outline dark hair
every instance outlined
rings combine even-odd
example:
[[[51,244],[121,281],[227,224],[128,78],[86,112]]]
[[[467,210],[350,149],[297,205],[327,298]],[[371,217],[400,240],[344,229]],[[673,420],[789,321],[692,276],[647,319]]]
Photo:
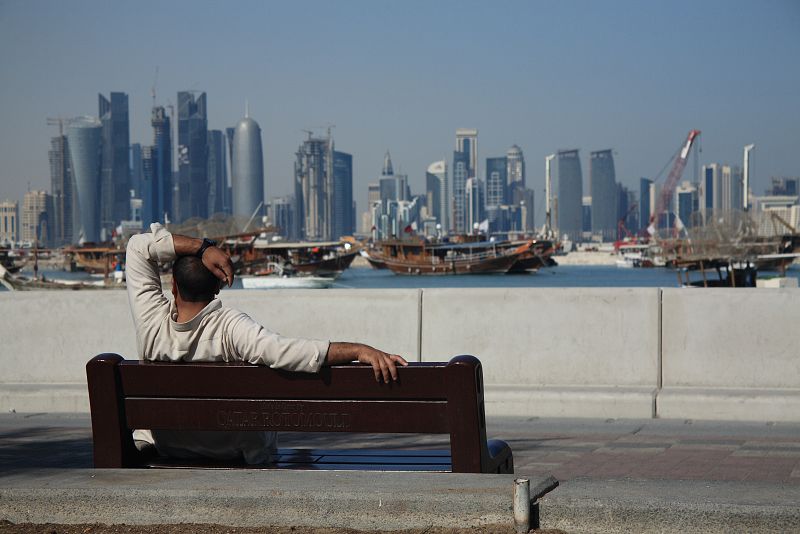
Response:
[[[213,300],[220,287],[220,280],[203,264],[201,259],[194,256],[181,256],[173,263],[173,278],[177,285],[179,293],[182,299],[188,302],[205,302]]]

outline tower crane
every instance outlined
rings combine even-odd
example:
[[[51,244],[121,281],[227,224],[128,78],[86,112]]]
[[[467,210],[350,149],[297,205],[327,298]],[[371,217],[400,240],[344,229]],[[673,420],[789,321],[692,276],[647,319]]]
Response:
[[[64,128],[65,124],[68,124],[71,119],[62,117],[47,117],[46,121],[48,125],[55,126],[59,126],[59,136],[64,136]]]
[[[656,207],[651,216],[649,225],[647,229],[648,233],[653,236],[657,236],[657,231],[660,218],[670,205],[676,186],[680,180],[688,160],[691,149],[701,132],[698,130],[692,129],[689,133],[687,138],[674,162],[669,175],[661,191]]]
[[[152,107],[156,107],[156,90],[158,81],[159,73],[159,68],[157,65],[155,68],[155,74],[153,84],[151,87]]]

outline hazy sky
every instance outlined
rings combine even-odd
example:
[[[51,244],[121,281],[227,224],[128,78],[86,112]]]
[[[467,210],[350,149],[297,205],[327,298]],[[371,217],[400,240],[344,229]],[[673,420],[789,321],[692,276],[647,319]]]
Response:
[[[743,145],[755,142],[755,192],[761,195],[771,176],[800,176],[800,0],[736,1],[342,1],[230,2],[176,1],[0,1],[0,199],[20,200],[27,188],[50,189],[47,149],[56,129],[46,125],[46,117],[97,114],[97,92],[124,91],[130,95],[131,141],[152,145],[150,88],[158,65],[157,102],[175,104],[178,89],[207,91],[210,129],[230,127],[243,115],[245,99],[250,101],[250,115],[261,124],[264,146],[267,196],[291,194],[294,152],[304,137],[302,130],[334,125],[336,148],[354,155],[354,193],[360,213],[365,206],[366,184],[378,176],[387,147],[391,152],[395,170],[409,174],[413,191],[423,192],[426,165],[445,156],[451,166],[456,127],[478,127],[482,176],[486,157],[501,156],[515,142],[525,151],[529,187],[536,189],[538,220],[543,210],[544,156],[560,148],[581,148],[585,184],[588,180],[588,152],[613,147],[618,180],[633,187],[641,176],[653,177],[661,170],[692,128],[703,130],[701,162],[741,163]]]

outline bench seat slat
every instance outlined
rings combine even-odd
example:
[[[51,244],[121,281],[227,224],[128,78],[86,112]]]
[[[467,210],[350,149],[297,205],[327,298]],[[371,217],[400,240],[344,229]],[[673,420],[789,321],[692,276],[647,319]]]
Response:
[[[198,467],[218,469],[239,469],[244,468],[267,469],[313,469],[415,471],[435,471],[448,472],[452,470],[452,466],[449,451],[444,449],[427,451],[358,449],[329,450],[309,449],[295,449],[281,448],[271,458],[271,463],[263,465],[247,465],[242,462],[217,463],[206,460],[198,461],[158,458],[146,464],[150,467],[169,468],[193,468]]]
[[[355,404],[347,401],[255,400],[160,398],[134,398],[125,398],[124,404],[128,428],[184,430],[251,430],[337,432],[379,432],[385,429],[387,420],[392,421],[393,432],[401,433],[449,433],[446,402],[440,401],[362,401]]]
[[[405,456],[412,457],[416,456],[431,457],[445,457],[449,460],[451,454],[449,449],[421,449],[417,450],[411,449],[392,450],[382,449],[315,449],[293,448],[277,448],[277,455],[305,455],[328,456],[332,455],[373,456],[381,456],[389,454],[393,456]]]
[[[280,469],[303,470],[315,470],[370,471],[427,472],[451,472],[451,464],[343,464],[331,463],[329,464],[277,464],[273,467]]]
[[[207,462],[192,464],[177,464],[153,462],[143,465],[143,467],[170,469],[197,469],[195,468],[225,470],[240,469],[273,470],[277,469],[294,470],[314,470],[327,471],[331,470],[352,471],[425,472],[452,472],[452,464],[337,464],[333,463],[327,464],[312,464],[282,463],[260,466],[233,466],[229,464],[221,464],[217,465]]]
[[[120,363],[122,389],[125,396],[146,397],[162,396],[164,391],[169,391],[176,397],[211,398],[296,398],[300,392],[305,399],[348,399],[352,400],[393,399],[445,400],[446,392],[441,365],[426,365],[414,364],[413,370],[398,368],[398,381],[389,383],[375,382],[371,366],[356,364],[323,368],[318,374],[306,373],[295,373],[247,364],[207,362],[188,365],[184,363],[149,363],[131,361]],[[331,373],[343,366],[348,372],[337,375],[335,387],[331,383]]]

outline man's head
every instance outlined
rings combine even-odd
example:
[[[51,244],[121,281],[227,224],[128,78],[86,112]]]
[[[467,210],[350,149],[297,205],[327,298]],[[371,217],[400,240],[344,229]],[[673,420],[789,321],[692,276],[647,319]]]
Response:
[[[203,263],[201,259],[194,256],[181,256],[173,263],[173,294],[186,302],[210,302],[220,290],[220,281]]]

